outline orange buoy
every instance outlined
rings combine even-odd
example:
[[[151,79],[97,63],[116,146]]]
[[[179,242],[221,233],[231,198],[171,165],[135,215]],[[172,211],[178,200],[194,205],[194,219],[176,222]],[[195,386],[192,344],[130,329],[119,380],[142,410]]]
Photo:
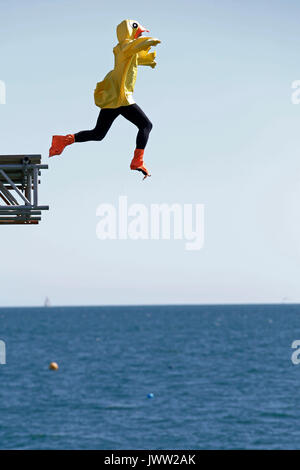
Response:
[[[52,370],[58,370],[58,368],[59,368],[57,363],[55,362],[51,362],[49,365],[49,369]]]

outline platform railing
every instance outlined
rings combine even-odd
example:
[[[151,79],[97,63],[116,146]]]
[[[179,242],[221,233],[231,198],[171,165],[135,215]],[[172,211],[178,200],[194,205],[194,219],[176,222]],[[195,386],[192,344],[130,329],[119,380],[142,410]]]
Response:
[[[47,205],[39,205],[38,190],[40,182],[39,178],[42,169],[48,169],[48,165],[41,164],[41,155],[0,155],[0,224],[38,224],[41,219],[41,211],[50,209]]]

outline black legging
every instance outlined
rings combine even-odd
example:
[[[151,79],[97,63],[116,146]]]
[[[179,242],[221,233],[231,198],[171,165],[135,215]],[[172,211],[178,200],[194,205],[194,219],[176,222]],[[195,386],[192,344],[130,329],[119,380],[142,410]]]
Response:
[[[138,127],[138,132],[136,140],[136,148],[140,149],[144,149],[147,143],[152,126],[152,124],[140,107],[136,103],[129,105],[116,108],[105,108],[101,109],[95,128],[92,130],[87,130],[79,132],[74,135],[75,139],[75,142],[100,141],[105,137],[113,122],[120,114]]]

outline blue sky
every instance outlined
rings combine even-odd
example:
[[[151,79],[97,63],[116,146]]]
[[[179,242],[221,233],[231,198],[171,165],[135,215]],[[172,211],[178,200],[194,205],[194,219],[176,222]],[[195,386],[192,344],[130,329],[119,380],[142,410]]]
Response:
[[[300,301],[300,177],[299,140],[300,106],[291,104],[291,83],[300,78],[299,61],[299,3],[295,1],[177,1],[127,2],[115,1],[111,4],[95,0],[43,1],[0,0],[2,24],[0,34],[0,80],[5,81],[7,89],[6,105],[0,105],[0,154],[41,153],[50,170],[43,173],[40,191],[41,203],[51,206],[39,226],[1,226],[1,244],[0,305],[41,305],[47,295],[55,305],[98,304],[263,302]],[[149,34],[162,40],[157,49],[157,68],[139,67],[134,99],[153,122],[153,128],[145,154],[145,160],[152,172],[152,178],[142,183],[139,175],[128,170],[135,144],[136,128],[121,117],[114,124],[104,141],[73,145],[61,156],[48,160],[47,156],[52,134],[63,134],[93,127],[99,113],[92,99],[95,86],[113,66],[113,48],[117,42],[115,28],[125,18],[136,19],[150,30]],[[205,205],[205,244],[201,251],[185,251],[181,241],[134,241],[130,240],[100,241],[96,236],[96,209],[100,203],[116,204],[120,195],[127,195],[129,203],[199,203]]]

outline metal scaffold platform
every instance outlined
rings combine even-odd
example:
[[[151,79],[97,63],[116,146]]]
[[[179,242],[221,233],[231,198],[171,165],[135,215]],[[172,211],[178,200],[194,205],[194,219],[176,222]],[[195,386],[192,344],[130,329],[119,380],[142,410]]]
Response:
[[[41,206],[38,202],[38,186],[40,182],[39,178],[42,169],[48,169],[48,165],[41,164],[41,155],[0,155],[0,224],[38,224],[41,219],[41,210],[49,210],[49,206]]]

